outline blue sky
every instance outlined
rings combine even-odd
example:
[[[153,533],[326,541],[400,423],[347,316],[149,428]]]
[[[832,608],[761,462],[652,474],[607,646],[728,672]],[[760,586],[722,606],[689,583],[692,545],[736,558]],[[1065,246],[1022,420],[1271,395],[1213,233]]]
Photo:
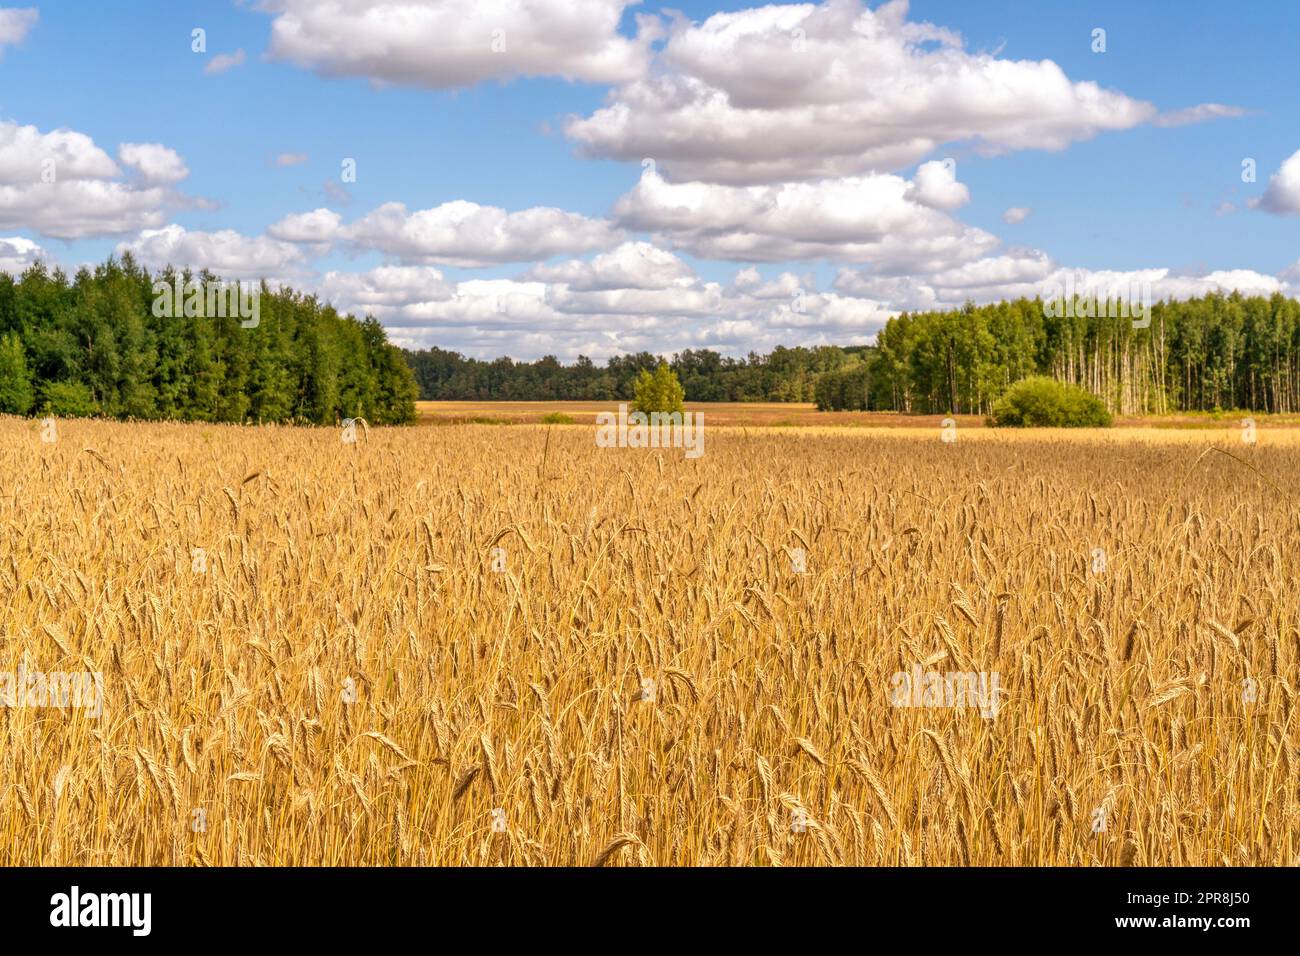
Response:
[[[301,0],[257,4],[132,1],[118,5],[40,0],[0,10],[0,125],[81,133],[120,168],[104,178],[141,205],[134,219],[95,209],[87,226],[52,225],[20,197],[0,211],[0,247],[0,263],[14,272],[36,254],[71,269],[129,247],[150,265],[193,265],[219,240],[234,271],[321,291],[343,307],[376,313],[404,344],[436,344],[482,355],[603,354],[637,347],[666,352],[703,345],[737,353],[784,344],[866,341],[890,313],[1024,293],[1064,269],[1112,273],[1162,269],[1169,296],[1194,294],[1215,284],[1293,293],[1300,183],[1282,175],[1263,204],[1252,208],[1300,144],[1297,101],[1286,78],[1300,11],[1277,3],[915,2],[887,22],[879,4],[840,4],[842,15],[882,29],[881,46],[860,46],[843,29],[806,24],[813,74],[841,54],[863,100],[825,107],[827,119],[799,134],[780,111],[815,108],[827,85],[815,81],[790,98],[764,74],[805,67],[754,45],[787,35],[813,7],[788,8],[779,24],[753,3],[622,4],[619,0],[584,0],[588,22],[605,15],[618,29],[584,36],[582,22],[549,38],[550,50],[521,52],[556,15],[551,0],[522,0],[523,21],[476,3],[471,38],[502,24],[508,49],[494,53],[476,41],[447,58],[439,25],[464,3],[420,3],[431,18],[408,31],[388,30],[396,0],[353,0],[373,15],[374,35]],[[709,155],[710,130],[674,112],[648,116],[642,139],[664,126],[663,193],[628,201],[643,172],[623,133],[597,130],[595,146],[567,127],[613,101],[632,102],[631,85],[665,75],[718,88],[734,102],[756,89],[754,146],[791,134],[770,171]],[[492,223],[491,251],[467,266],[441,242],[425,245],[421,226],[399,241],[392,217],[354,233],[347,228],[386,203],[401,202],[410,214],[460,201],[513,213],[542,206],[575,216],[559,226]],[[955,33],[962,68],[1000,78],[929,90],[931,41],[899,40],[912,66],[872,73],[896,48],[888,35],[924,22]],[[118,158],[126,143],[165,146],[189,169],[184,178],[149,181]],[[847,184],[886,193],[840,222],[765,212],[801,196],[834,215]],[[895,195],[928,163],[955,159],[955,193]],[[321,242],[286,241],[274,224],[317,209],[339,217]],[[1085,113],[1067,90],[1090,81],[1124,100],[1117,108]],[[1069,82],[1041,104],[1027,63],[1053,61]],[[855,159],[853,146],[814,160],[825,141],[841,137],[881,148],[880,162]],[[854,127],[923,127],[929,148]],[[742,40],[717,45],[719,12],[745,18]],[[1167,126],[1154,117],[1214,103],[1213,118]],[[697,223],[677,216],[684,188],[707,199]],[[52,141],[12,141],[17,168]],[[4,138],[0,132],[0,190],[27,188],[21,173],[4,177]],[[610,268],[574,281],[579,265],[604,255]],[[216,73],[212,58],[238,51],[244,61]],[[559,235],[578,220],[594,222],[582,240]],[[340,162],[356,159],[356,182],[340,183]],[[1258,182],[1242,183],[1241,162],[1256,161]],[[206,53],[190,50],[194,28],[206,30]],[[1116,128],[1091,128],[1111,115],[1133,113]],[[1106,52],[1090,49],[1096,27],[1106,29]],[[673,141],[668,128],[679,120],[695,133]],[[715,128],[748,121],[737,106]],[[287,23],[302,41],[287,42],[272,32]],[[405,57],[410,66],[396,81],[387,64]],[[1036,148],[1065,128],[1063,149]],[[1018,224],[1002,218],[1012,207],[1030,210]],[[635,17],[657,17],[654,37]],[[154,210],[140,190],[161,190]],[[1008,269],[1017,282],[989,281]],[[104,198],[88,189],[77,203]]]

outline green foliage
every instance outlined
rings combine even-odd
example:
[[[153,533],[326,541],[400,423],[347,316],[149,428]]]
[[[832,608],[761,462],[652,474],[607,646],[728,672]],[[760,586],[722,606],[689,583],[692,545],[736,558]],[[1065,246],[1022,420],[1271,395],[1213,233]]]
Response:
[[[575,420],[567,414],[560,412],[552,412],[545,414],[541,420],[543,424],[573,424]]]
[[[41,263],[29,268],[17,282],[0,275],[0,388],[0,409],[22,405],[21,376],[10,372],[18,360],[8,335],[18,340],[34,397],[26,405],[58,414],[226,422],[301,422],[332,425],[342,419],[360,417],[379,425],[414,421],[417,384],[401,350],[390,344],[381,326],[372,318],[360,321],[290,289],[260,288],[260,322],[245,328],[238,314],[225,315],[203,296],[185,294],[185,308],[156,308],[155,283],[218,282],[211,274],[148,273],[128,255],[91,270],[81,269],[71,281],[62,271],[49,272]]]
[[[39,388],[41,399],[40,404],[42,413],[63,417],[87,417],[95,415],[99,409],[88,387],[80,382],[70,381],[45,382]]]
[[[12,331],[0,338],[0,413],[25,415],[30,411],[35,400],[33,385],[21,339]]]
[[[872,408],[872,378],[870,365],[866,362],[861,362],[839,370],[822,373],[816,380],[814,396],[818,410],[868,410]]]
[[[486,362],[438,348],[403,352],[418,382],[420,399],[443,401],[571,401],[575,400],[609,402],[633,399],[635,381],[643,370],[653,371],[660,361],[649,352],[611,356],[603,367],[582,355],[572,365],[561,365],[553,355],[530,362],[517,362],[505,357]],[[813,402],[815,383],[820,374],[860,360],[860,355],[875,352],[870,346],[775,348],[769,356],[754,354],[738,359],[707,350],[682,350],[669,363],[685,390],[686,401],[777,401]]]
[[[1109,427],[1112,420],[1110,413],[1100,399],[1081,387],[1064,384],[1043,376],[1033,376],[1020,381],[1007,390],[994,406],[989,423],[996,426],[1015,427]]]
[[[656,412],[665,413],[684,412],[685,391],[676,375],[666,362],[661,361],[652,373],[647,370],[642,370],[635,383],[634,390],[633,410],[648,414]]]

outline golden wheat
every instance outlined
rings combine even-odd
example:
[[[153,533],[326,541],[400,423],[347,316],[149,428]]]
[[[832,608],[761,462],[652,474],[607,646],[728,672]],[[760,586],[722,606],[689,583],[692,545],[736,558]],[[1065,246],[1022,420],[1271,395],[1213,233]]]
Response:
[[[102,672],[105,709],[0,706],[0,861],[6,864],[381,865],[1293,864],[1300,852],[1294,707],[1300,636],[1300,509],[1292,495],[1300,454],[1293,432],[1263,431],[1257,448],[1203,434],[966,433],[949,445],[934,431],[711,429],[706,455],[690,461],[677,449],[598,449],[590,427],[486,426],[367,430],[351,445],[330,429],[60,422],[57,442],[42,442],[37,424],[0,418],[0,672]],[[998,674],[998,708],[893,706],[891,681],[912,669]]]

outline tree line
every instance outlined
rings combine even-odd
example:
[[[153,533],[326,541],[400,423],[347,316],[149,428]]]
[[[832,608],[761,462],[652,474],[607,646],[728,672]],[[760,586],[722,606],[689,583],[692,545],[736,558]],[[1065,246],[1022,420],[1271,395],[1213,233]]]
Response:
[[[1247,296],[1235,293],[1151,304],[1148,325],[1121,314],[1115,303],[1077,301],[1072,309],[1047,309],[1041,299],[1025,299],[941,312],[904,313],[888,321],[877,337],[876,348],[862,353],[855,362],[821,377],[814,391],[822,408],[891,409],[905,412],[986,414],[1011,384],[1037,374],[1084,388],[1100,398],[1111,412],[1130,414],[1241,409],[1268,412],[1300,411],[1300,303],[1283,295]]]
[[[886,410],[922,414],[987,414],[1012,384],[1037,375],[1086,389],[1117,414],[1163,414],[1177,411],[1250,410],[1266,412],[1300,412],[1300,303],[1283,295],[1247,296],[1235,292],[1179,301],[1155,302],[1137,322],[1118,302],[1075,299],[1068,307],[1028,298],[944,311],[905,312],[889,320],[871,346],[775,348],[770,354],[734,359],[709,350],[684,350],[669,361],[691,402],[815,402],[822,409]],[[632,400],[634,383],[641,370],[653,371],[660,359],[648,352],[610,357],[602,367],[583,355],[569,366],[550,356],[531,362],[473,359],[439,348],[405,352],[424,400]]]
[[[631,401],[639,374],[654,371],[660,359],[649,352],[612,356],[601,366],[584,356],[566,366],[550,355],[532,362],[474,359],[439,348],[398,350],[375,319],[358,320],[295,290],[260,288],[258,320],[252,324],[205,301],[181,303],[159,316],[159,283],[180,290],[220,281],[209,273],[148,272],[127,255],[69,277],[37,263],[16,279],[0,273],[0,412],[236,422],[252,421],[327,424],[357,416],[376,424],[413,421],[415,400]],[[1224,409],[1300,412],[1300,303],[1278,293],[1270,297],[1231,294],[1151,304],[1146,326],[1102,302],[1066,309],[1047,309],[1041,299],[1023,299],[945,311],[905,312],[888,321],[872,346],[784,348],[735,359],[707,349],[680,351],[669,363],[691,402],[816,402],[820,408],[987,414],[1012,383],[1038,375],[1086,388],[1118,414]]]
[[[552,355],[530,362],[519,362],[503,357],[488,362],[438,348],[404,352],[414,372],[422,400],[456,401],[512,400],[523,401],[555,401],[559,400],[620,401],[634,399],[634,385],[641,371],[654,372],[661,359],[648,352],[610,357],[603,366],[582,355],[573,364],[563,365]],[[822,347],[775,348],[768,356],[751,352],[746,358],[730,358],[710,350],[685,350],[674,355],[670,363],[690,402],[813,402],[817,378],[825,373],[857,363],[868,347]]]
[[[221,283],[213,274],[166,271],[152,275],[128,254],[73,276],[35,264],[17,279],[0,273],[0,412],[18,414],[99,415],[117,418],[327,424],[358,416],[375,425],[414,421],[417,388],[407,363],[375,319],[358,320],[291,289],[257,288],[257,319],[214,306],[212,297],[187,292]],[[164,287],[187,291],[183,298],[160,309]]]

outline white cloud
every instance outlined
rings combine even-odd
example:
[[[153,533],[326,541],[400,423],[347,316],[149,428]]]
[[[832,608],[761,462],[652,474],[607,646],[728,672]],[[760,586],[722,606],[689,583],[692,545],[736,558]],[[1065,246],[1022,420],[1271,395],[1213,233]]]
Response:
[[[363,273],[328,272],[319,290],[340,309],[376,316],[389,329],[392,340],[406,346],[436,345],[488,358],[506,354],[526,360],[550,353],[570,361],[580,353],[597,358],[642,349],[659,352],[708,347],[735,354],[797,342],[812,344],[864,342],[894,313],[877,302],[836,293],[818,293],[808,280],[785,273],[765,283],[754,269],[751,282],[724,287],[686,274],[629,243],[599,264],[572,262],[553,267],[550,274],[577,277],[586,288],[534,279],[473,279],[450,285],[439,270],[428,267],[383,267]],[[617,288],[610,284],[621,273],[630,284]]]
[[[419,266],[382,266],[365,273],[327,271],[319,287],[320,293],[330,301],[347,303],[347,308],[359,315],[372,314],[378,316],[400,314],[401,310],[423,311],[431,302],[443,302],[455,296],[455,286],[445,280],[441,272],[431,267]]]
[[[0,229],[29,229],[54,238],[71,239],[127,233],[161,225],[165,220],[163,208],[167,198],[165,192],[159,188],[135,189],[117,182],[76,180],[67,182],[22,186],[0,185]]]
[[[329,76],[359,76],[376,83],[438,88],[469,86],[487,79],[507,79],[519,76],[553,76],[607,84],[628,81],[645,71],[648,45],[658,35],[651,18],[637,18],[641,28],[635,40],[622,36],[617,29],[630,0],[439,0],[415,4],[401,0],[352,0],[322,3],[317,0],[269,0],[262,6],[276,15],[271,30],[270,55]]]
[[[16,45],[22,42],[39,19],[39,11],[35,8],[0,8],[0,56],[2,56],[6,46]]]
[[[718,311],[723,307],[721,286],[694,282],[677,286],[657,289],[632,288],[579,291],[563,285],[548,287],[546,301],[560,312],[571,314],[667,316],[680,315],[696,316]]]
[[[267,234],[272,238],[288,242],[300,243],[325,244],[333,242],[341,233],[341,216],[332,210],[322,207],[307,213],[289,215],[268,227]]]
[[[1249,269],[1215,270],[1202,275],[1178,275],[1167,269],[1149,270],[1160,273],[1152,279],[1154,295],[1157,299],[1184,299],[1203,296],[1214,292],[1227,293],[1238,291],[1245,295],[1257,295],[1268,296],[1280,292],[1293,295],[1300,290],[1288,290],[1285,283],[1278,277],[1267,275]],[[1124,272],[1113,275],[1125,276]]]
[[[989,254],[998,242],[990,233],[963,224],[941,211],[913,200],[920,193],[932,201],[951,202],[955,198],[950,175],[936,162],[925,166],[930,180],[924,188],[897,175],[878,175],[776,185],[742,187],[695,182],[668,183],[653,169],[646,169],[636,187],[617,201],[614,216],[624,228],[654,232],[676,246],[702,258],[774,262],[822,258],[872,263],[885,272],[929,270]]]
[[[413,264],[443,264],[468,267],[497,263],[541,260],[559,254],[571,254],[612,247],[620,236],[608,222],[550,207],[539,207],[513,212],[458,199],[430,209],[410,212],[403,203],[389,202],[343,229],[344,236],[363,248],[376,250]]]
[[[127,233],[160,226],[165,222],[164,207],[175,198],[159,185],[184,171],[184,164],[173,151],[155,144],[124,144],[119,155],[138,174],[136,182],[125,181],[117,163],[87,135],[64,129],[43,133],[35,127],[0,121],[0,229],[28,229],[54,238],[71,239]]]
[[[0,273],[7,273],[17,276],[38,260],[48,260],[48,255],[37,243],[22,237],[0,237]]]
[[[1300,214],[1300,150],[1284,161],[1278,171],[1270,177],[1269,183],[1262,197],[1249,203],[1257,208],[1276,214]]]
[[[1004,222],[1011,225],[1015,225],[1023,222],[1031,215],[1032,209],[1025,207],[1010,207],[1001,215]]]
[[[302,265],[305,256],[299,246],[263,236],[249,237],[232,230],[222,230],[214,232],[189,231],[178,225],[172,224],[160,229],[145,230],[135,239],[117,244],[116,253],[121,254],[130,251],[141,264],[152,269],[161,269],[169,265],[178,269],[207,270],[220,278],[250,280],[291,275]]]
[[[920,161],[945,143],[969,143],[984,155],[1029,148],[1058,150],[1103,131],[1128,129],[1156,118],[1156,107],[1088,81],[1072,82],[1055,62],[1001,59],[992,54],[967,51],[959,35],[927,23],[908,22],[906,0],[894,0],[871,11],[858,0],[831,0],[819,5],[767,6],[714,15],[698,25],[680,18],[671,30],[657,69],[616,89],[603,107],[587,118],[572,117],[565,128],[586,154],[635,161],[650,156],[673,179],[749,184],[844,176],[899,169]],[[1224,115],[1207,105],[1192,120]]]
[[[220,74],[244,64],[246,60],[246,53],[241,47],[232,54],[218,54],[212,57],[205,67],[203,72],[208,75]]]
[[[120,175],[121,171],[108,154],[97,146],[88,135],[69,130],[57,130],[44,134],[34,126],[23,126],[11,121],[0,121],[0,185],[28,185],[41,182],[47,168],[51,168],[58,181],[111,179]]]
[[[734,290],[756,300],[792,300],[806,288],[811,288],[815,285],[810,278],[797,276],[790,272],[783,272],[773,280],[764,280],[758,270],[751,266],[737,272],[732,285]]]
[[[1221,118],[1234,118],[1246,115],[1248,111],[1243,108],[1214,103],[1208,103],[1160,114],[1153,121],[1153,125],[1160,127],[1173,127],[1208,121]]]
[[[689,265],[672,253],[645,242],[625,242],[612,251],[595,256],[590,261],[570,260],[551,266],[538,264],[527,273],[528,278],[563,284],[573,291],[600,291],[622,289],[661,290],[692,283],[696,277]]]
[[[944,161],[930,161],[920,165],[905,194],[907,198],[916,203],[936,209],[953,210],[969,202],[970,196],[968,188],[956,180],[955,165]]]
[[[1139,295],[1147,287],[1153,301],[1198,297],[1215,292],[1269,295],[1289,289],[1282,279],[1249,270],[1218,270],[1199,275],[1178,274],[1165,267],[1133,270],[1099,270],[1071,269],[1059,266],[1041,250],[1013,249],[1002,255],[989,257],[928,275],[880,277],[846,269],[841,270],[835,282],[836,289],[847,295],[870,297],[888,303],[896,309],[925,310],[957,308],[968,300],[983,304],[1019,298],[1054,297],[1071,288],[1081,294],[1128,296],[1130,290]]]
[[[143,182],[152,185],[171,185],[189,176],[189,170],[178,153],[168,147],[158,144],[128,144],[120,145],[118,152],[119,161],[124,165],[135,169]]]
[[[1048,256],[1037,250],[1017,249],[925,274],[903,275],[874,275],[865,271],[841,270],[834,283],[836,289],[848,295],[862,296],[885,302],[898,309],[921,310],[958,307],[968,299],[981,303],[1023,296],[1033,298],[1056,268]]]

